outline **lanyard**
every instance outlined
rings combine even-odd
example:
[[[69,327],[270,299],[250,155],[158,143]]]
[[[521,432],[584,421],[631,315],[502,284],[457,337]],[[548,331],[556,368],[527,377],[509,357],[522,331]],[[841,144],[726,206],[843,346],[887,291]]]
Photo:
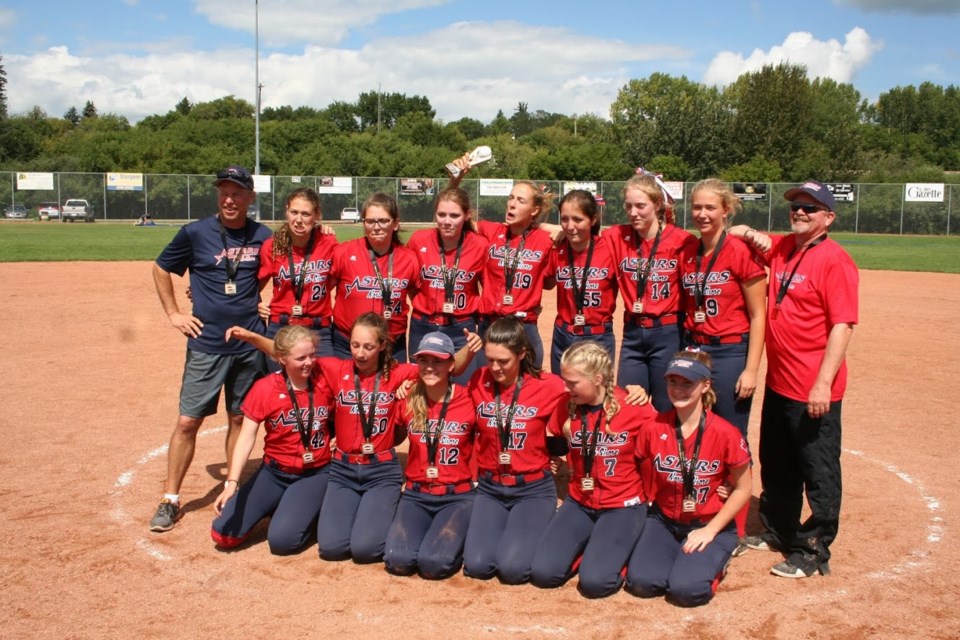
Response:
[[[515,386],[505,422],[504,423],[501,402],[501,388],[498,382],[494,382],[496,409],[495,409],[497,429],[499,435],[501,451],[507,451],[510,440],[512,426],[512,422],[521,389],[522,381],[522,374],[517,380]]]
[[[445,418],[453,390],[454,385],[452,382],[446,390],[440,412],[435,432],[430,429],[430,420],[426,419],[424,439],[427,449],[428,466],[435,466],[439,440],[443,432],[445,422]]]
[[[642,256],[642,238],[637,234],[638,241],[637,252],[638,256],[635,274],[635,279],[637,282],[637,301],[642,301],[644,296],[647,282],[652,269],[653,263],[662,233],[662,226],[658,221],[658,229],[648,258],[645,264],[641,265],[643,263]]]
[[[439,230],[438,229],[437,234],[438,247],[440,258],[440,263],[444,287],[444,302],[451,303],[454,301],[454,293],[457,276],[459,272],[459,264],[463,247],[464,237],[462,233],[459,239],[456,250],[454,262],[452,268],[447,268],[445,252]]]
[[[779,311],[780,306],[787,294],[793,279],[803,258],[808,251],[828,238],[825,233],[803,248],[789,276],[781,281],[776,297],[775,304],[776,311]],[[787,262],[791,259],[796,250],[788,257]]]
[[[293,249],[292,242],[288,247],[288,262],[291,275],[291,280],[293,285],[296,305],[300,305],[305,283],[307,267],[313,248],[316,234],[316,230],[312,229],[304,254],[304,257],[299,274],[296,273],[294,261]]]
[[[299,431],[302,444],[305,451],[312,449],[310,445],[311,435],[315,415],[314,404],[313,382],[308,378],[307,392],[309,407],[307,416],[306,426],[301,417],[300,408],[296,399],[296,394],[288,375],[284,372],[284,377],[289,397],[293,406],[296,423]]]
[[[529,228],[522,233],[520,237],[520,241],[516,250],[511,259],[510,252],[510,246],[512,239],[512,232],[508,227],[506,235],[506,240],[504,262],[505,286],[506,293],[510,294],[513,286],[513,282],[518,269],[521,258],[525,245],[525,239],[528,232]]]
[[[694,450],[692,458],[688,460],[686,456],[684,441],[679,418],[675,419],[675,428],[678,450],[679,465],[683,481],[684,498],[689,498],[694,496],[694,482],[699,453],[706,424],[706,410],[704,409],[701,414],[696,437]]]
[[[237,253],[235,259],[231,260],[228,257],[227,232],[222,222],[218,216],[219,231],[224,250],[224,261],[228,282],[234,283],[244,251],[248,241],[248,231],[249,224],[245,222],[244,231],[244,239],[239,251]]]
[[[579,287],[577,281],[574,264],[574,252],[571,245],[568,255],[568,261],[570,269],[570,278],[573,289],[574,299],[575,306],[578,314],[582,314],[583,310],[588,279],[595,244],[593,235],[589,241],[589,246]]]
[[[700,241],[696,261],[696,266],[697,278],[694,284],[694,293],[696,305],[698,310],[704,309],[704,302],[705,292],[711,271],[719,255],[724,243],[726,232],[722,232],[715,248],[707,264],[702,280],[699,277],[704,251],[704,245],[702,239]]]
[[[605,413],[602,406],[598,410],[598,414],[593,429],[592,436],[588,434],[587,430],[588,424],[588,413],[585,407],[581,407],[580,417],[581,421],[581,455],[583,460],[584,474],[586,477],[590,477],[593,464],[595,457],[597,446],[598,435]]]
[[[378,371],[375,376],[374,386],[369,409],[369,413],[365,410],[362,398],[362,392],[359,374],[354,368],[354,383],[357,399],[357,405],[360,416],[362,432],[366,442],[369,442],[373,433],[373,428],[375,417],[375,412],[379,393],[380,379],[381,373]]]
[[[378,257],[368,242],[368,249],[370,260],[374,270],[378,285],[381,291],[382,297],[382,302],[385,309],[392,307],[391,291],[393,280],[394,253],[392,245],[387,255],[388,255],[388,269],[387,278],[384,279],[378,265]]]

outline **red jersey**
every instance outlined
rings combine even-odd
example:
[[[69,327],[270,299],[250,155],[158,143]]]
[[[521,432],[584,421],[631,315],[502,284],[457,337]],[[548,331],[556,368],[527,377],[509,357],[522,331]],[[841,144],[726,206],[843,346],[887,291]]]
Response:
[[[413,233],[406,246],[417,255],[419,262],[421,284],[412,301],[414,312],[430,316],[442,313],[445,300],[445,275],[453,284],[454,319],[460,321],[478,313],[480,301],[480,286],[487,257],[488,241],[478,234],[470,231],[465,232],[458,262],[456,248],[445,252],[440,244],[439,233],[436,229],[422,229]]]
[[[520,391],[515,405],[513,401],[516,384],[500,389],[499,404],[495,383],[487,367],[482,367],[474,373],[468,385],[473,400],[476,406],[478,428],[477,449],[478,469],[496,474],[519,475],[549,469],[549,456],[546,446],[546,425],[559,403],[566,402],[567,394],[565,385],[560,376],[543,372],[539,378],[525,374],[520,377]],[[511,459],[509,466],[498,464],[498,457],[501,452],[500,433],[498,427],[498,405],[500,418],[504,425],[511,424],[509,440],[505,452],[510,453]]]
[[[437,442],[437,448],[434,462],[439,474],[437,478],[427,478],[426,473],[429,462],[427,442],[429,436],[421,430],[414,430],[411,424],[412,414],[406,407],[402,421],[407,426],[409,449],[405,472],[408,480],[425,484],[461,484],[472,480],[471,462],[476,434],[476,409],[468,389],[460,385],[455,385]],[[431,434],[436,432],[443,402],[431,402],[427,401],[428,429]]]
[[[409,310],[407,296],[414,294],[419,285],[418,280],[419,265],[415,254],[404,246],[394,245],[386,255],[376,257],[376,270],[371,259],[369,246],[365,238],[359,238],[338,245],[335,251],[331,279],[336,281],[336,302],[333,315],[334,324],[343,333],[349,335],[353,321],[365,312],[383,313],[385,307],[383,291],[386,286],[390,288],[389,305],[391,316],[388,321],[390,335],[395,338],[406,334]]]
[[[557,247],[555,266],[555,275],[557,283],[557,319],[566,324],[574,324],[574,317],[578,312],[574,282],[583,299],[582,310],[586,326],[602,325],[612,321],[618,289],[618,272],[614,258],[609,246],[603,237],[594,237],[594,252],[590,259],[591,264],[587,265],[588,249],[578,253],[571,248],[569,241],[565,240]],[[573,267],[570,266],[571,255],[573,259]],[[586,280],[584,285],[584,271],[586,271]]]
[[[741,239],[727,234],[713,264],[712,254],[699,257],[700,265],[698,270],[696,254],[687,257],[683,267],[684,309],[686,313],[684,328],[688,331],[703,335],[719,337],[749,333],[750,318],[742,288],[743,284],[766,273],[762,262]],[[702,286],[702,305],[707,321],[697,324],[694,313],[698,310],[695,290]]]
[[[689,233],[671,224],[666,224],[662,231],[653,262],[649,267],[648,275],[642,298],[643,316],[659,316],[678,312],[680,308],[682,267],[687,257],[696,255],[697,239]],[[638,299],[638,267],[643,273],[649,263],[655,239],[642,241],[630,224],[621,224],[606,229],[603,234],[611,248],[618,271],[621,295],[624,303],[626,316],[633,316],[632,306]],[[638,243],[643,258],[638,259]]]
[[[793,234],[773,238],[775,244],[767,258],[770,269],[766,339],[767,367],[766,385],[779,394],[797,401],[806,402],[820,367],[830,331],[838,323],[858,323],[858,270],[852,259],[836,242],[828,238],[806,251],[802,250],[793,255],[797,239]],[[831,401],[842,400],[847,381],[847,367],[845,359],[832,383]],[[789,279],[790,283],[777,312],[776,303],[781,283]]]
[[[555,273],[552,237],[548,233],[536,228],[530,228],[520,236],[513,237],[507,224],[480,221],[478,225],[480,233],[488,242],[483,291],[479,313],[490,316],[515,315],[525,322],[535,322],[538,315],[537,309],[541,305],[544,278]],[[513,296],[512,304],[504,304],[504,295]],[[508,293],[506,279],[508,273],[513,273]]]
[[[692,519],[709,520],[722,508],[724,501],[715,493],[718,487],[728,482],[731,470],[750,463],[749,449],[739,430],[724,419],[708,411],[694,473],[695,511],[684,513],[682,506],[684,490],[675,428],[676,412],[672,410],[656,414],[654,419],[644,424],[638,436],[636,454],[638,458],[650,460],[653,473],[654,501],[666,517],[678,522],[688,522]],[[684,440],[684,449],[688,460],[692,461],[695,449],[698,429]]]
[[[626,392],[616,387],[613,393],[621,406],[612,421],[608,422],[603,407],[588,407],[586,424],[588,451],[593,447],[593,459],[590,477],[594,479],[594,490],[584,490],[580,482],[585,476],[583,445],[583,425],[580,413],[570,416],[567,402],[561,403],[548,424],[548,434],[567,438],[569,449],[567,457],[571,471],[569,494],[573,500],[588,508],[597,509],[615,508],[641,504],[645,499],[638,462],[635,455],[638,435],[643,424],[654,419],[656,413],[650,404],[639,406],[627,405],[624,400]],[[570,436],[565,436],[563,428],[569,418]],[[595,445],[593,433],[599,418],[599,426]]]
[[[293,305],[297,304],[293,282],[293,277],[302,278],[302,293],[299,303],[303,308],[303,316],[310,318],[330,318],[332,310],[332,304],[330,299],[328,279],[333,263],[333,254],[338,242],[333,235],[323,235],[317,229],[308,262],[304,265],[306,247],[293,247],[293,270],[291,270],[289,255],[273,255],[274,237],[265,240],[261,253],[258,278],[261,283],[272,280],[272,297],[270,303],[270,320],[276,322],[281,314],[291,314]]]
[[[388,378],[372,374],[359,377],[360,393],[358,397],[354,372],[354,364],[351,359],[319,358],[319,367],[332,390],[335,403],[334,418],[336,445],[341,452],[358,455],[365,440],[362,423],[361,409],[365,415],[370,415],[371,405],[375,404],[370,441],[377,452],[388,450],[395,446],[396,428],[402,408],[395,398],[396,389],[407,379],[417,379],[418,369],[415,365],[399,364],[392,369]],[[380,386],[374,399],[374,391],[378,378]]]
[[[325,466],[331,459],[330,441],[331,419],[333,409],[333,394],[324,377],[315,373],[312,378],[313,414],[309,450],[313,456],[313,461],[308,463],[304,461],[303,455],[307,450],[302,440],[296,415],[283,374],[278,372],[269,374],[256,382],[244,398],[242,412],[246,418],[264,424],[265,432],[263,450],[265,458],[271,458],[283,466],[302,471]],[[310,419],[310,397],[307,390],[294,392],[299,409],[300,423],[306,426]]]

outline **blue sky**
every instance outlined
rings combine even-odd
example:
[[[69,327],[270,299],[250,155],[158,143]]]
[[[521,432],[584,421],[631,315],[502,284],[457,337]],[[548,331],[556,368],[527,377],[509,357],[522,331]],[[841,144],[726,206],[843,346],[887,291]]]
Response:
[[[335,100],[354,101],[361,92],[378,90],[427,96],[442,120],[470,116],[488,123],[500,108],[509,116],[520,101],[533,110],[606,116],[618,90],[630,79],[661,72],[721,87],[762,65],[786,60],[807,65],[811,77],[822,76],[853,84],[868,101],[894,87],[929,82],[960,85],[960,0],[679,1],[654,3],[599,0],[590,2],[519,0],[259,0],[260,79],[264,107],[289,105],[322,108]],[[53,117],[91,100],[101,113],[124,114],[131,122],[170,110],[184,97],[199,103],[230,95],[255,102],[254,0],[7,0],[0,8],[0,52],[7,72],[8,111],[21,114],[38,105]]]

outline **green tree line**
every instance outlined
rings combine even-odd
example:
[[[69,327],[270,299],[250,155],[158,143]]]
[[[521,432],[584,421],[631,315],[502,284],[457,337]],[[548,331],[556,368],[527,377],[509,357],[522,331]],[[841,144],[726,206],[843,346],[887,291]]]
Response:
[[[486,123],[467,117],[451,121],[438,120],[427,96],[371,92],[362,93],[355,102],[337,101],[325,107],[291,106],[264,109],[260,116],[260,173],[281,175],[436,176],[451,158],[483,143],[494,148],[495,162],[479,166],[474,176],[566,180],[624,180],[639,165],[664,174],[668,179],[690,181],[713,175],[731,181],[797,181],[812,177],[838,182],[954,181],[948,172],[960,171],[960,88],[929,83],[891,89],[870,104],[853,86],[827,79],[809,80],[804,66],[781,64],[743,75],[723,89],[660,73],[627,82],[611,106],[609,116],[548,113],[521,102]],[[165,114],[151,115],[132,126],[125,117],[98,109],[91,101],[56,118],[37,106],[22,114],[7,113],[7,81],[0,56],[0,170],[82,172],[124,171],[159,174],[208,174],[229,163],[255,164],[255,106],[233,96],[192,105],[186,97]]]

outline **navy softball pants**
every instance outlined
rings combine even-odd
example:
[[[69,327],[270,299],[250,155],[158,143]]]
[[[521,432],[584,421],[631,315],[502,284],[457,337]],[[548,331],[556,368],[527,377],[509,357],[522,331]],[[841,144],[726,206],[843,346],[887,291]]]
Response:
[[[321,509],[317,532],[320,557],[326,560],[344,560],[351,557],[357,563],[370,563],[382,560],[387,532],[393,519],[400,496],[402,479],[400,463],[395,459],[367,464],[353,464],[334,459],[330,466],[330,478],[325,498]]]
[[[667,395],[664,377],[670,360],[681,348],[679,325],[671,324],[647,328],[639,327],[628,323],[624,325],[618,370],[618,385],[622,387],[633,384],[642,386],[650,395],[655,408],[659,411],[668,411],[672,406]]]
[[[426,579],[444,579],[456,573],[461,567],[464,542],[473,507],[475,492],[452,495],[437,496],[408,489],[401,496],[394,519],[387,534],[384,556],[387,571],[399,575],[410,575],[417,571]]]
[[[687,342],[688,346],[697,348],[709,354],[713,362],[711,381],[717,397],[716,403],[711,410],[738,428],[742,435],[746,440],[753,397],[738,400],[736,396],[736,387],[737,381],[745,366],[748,346],[746,342],[739,344],[703,345]]]
[[[528,484],[506,486],[489,481],[481,474],[464,548],[464,572],[469,578],[488,579],[498,576],[503,583],[519,584],[529,580],[533,557],[542,534],[556,511],[556,488],[552,474]]]
[[[576,559],[582,555],[578,570],[580,591],[585,597],[598,598],[611,595],[621,588],[623,580],[622,574],[644,525],[647,509],[645,504],[617,508],[596,510],[583,506],[568,496],[546,529],[535,554],[532,566],[531,583],[542,588],[560,587],[572,576]]]
[[[267,537],[270,550],[274,555],[285,555],[294,553],[302,548],[312,533],[328,486],[330,464],[302,475],[285,473],[262,463],[255,473],[225,505],[220,515],[213,521],[211,535],[220,548],[233,548],[243,543],[255,525],[267,516],[272,516],[268,529]]]
[[[463,333],[464,329],[474,332],[478,331],[475,320],[470,319],[448,325],[440,326],[432,324],[425,320],[411,316],[408,342],[411,353],[415,353],[422,338],[428,333],[437,331],[443,333],[452,339],[456,351],[466,345],[466,338]],[[477,360],[475,356],[464,372],[452,380],[458,384],[466,385],[477,366]]]
[[[732,521],[703,550],[691,553],[684,553],[681,548],[689,532],[704,525],[684,525],[667,518],[654,507],[650,511],[628,565],[626,584],[626,591],[641,597],[654,597],[666,594],[669,600],[681,606],[697,606],[705,604],[711,600],[727,566],[738,541],[735,525]]]
[[[611,359],[611,363],[615,361],[616,353],[615,338],[611,322],[605,325],[605,333],[594,335],[577,335],[555,325],[552,338],[551,351],[551,372],[560,375],[560,363],[563,352],[570,346],[576,342],[584,340],[592,340],[597,342],[607,350]]]

